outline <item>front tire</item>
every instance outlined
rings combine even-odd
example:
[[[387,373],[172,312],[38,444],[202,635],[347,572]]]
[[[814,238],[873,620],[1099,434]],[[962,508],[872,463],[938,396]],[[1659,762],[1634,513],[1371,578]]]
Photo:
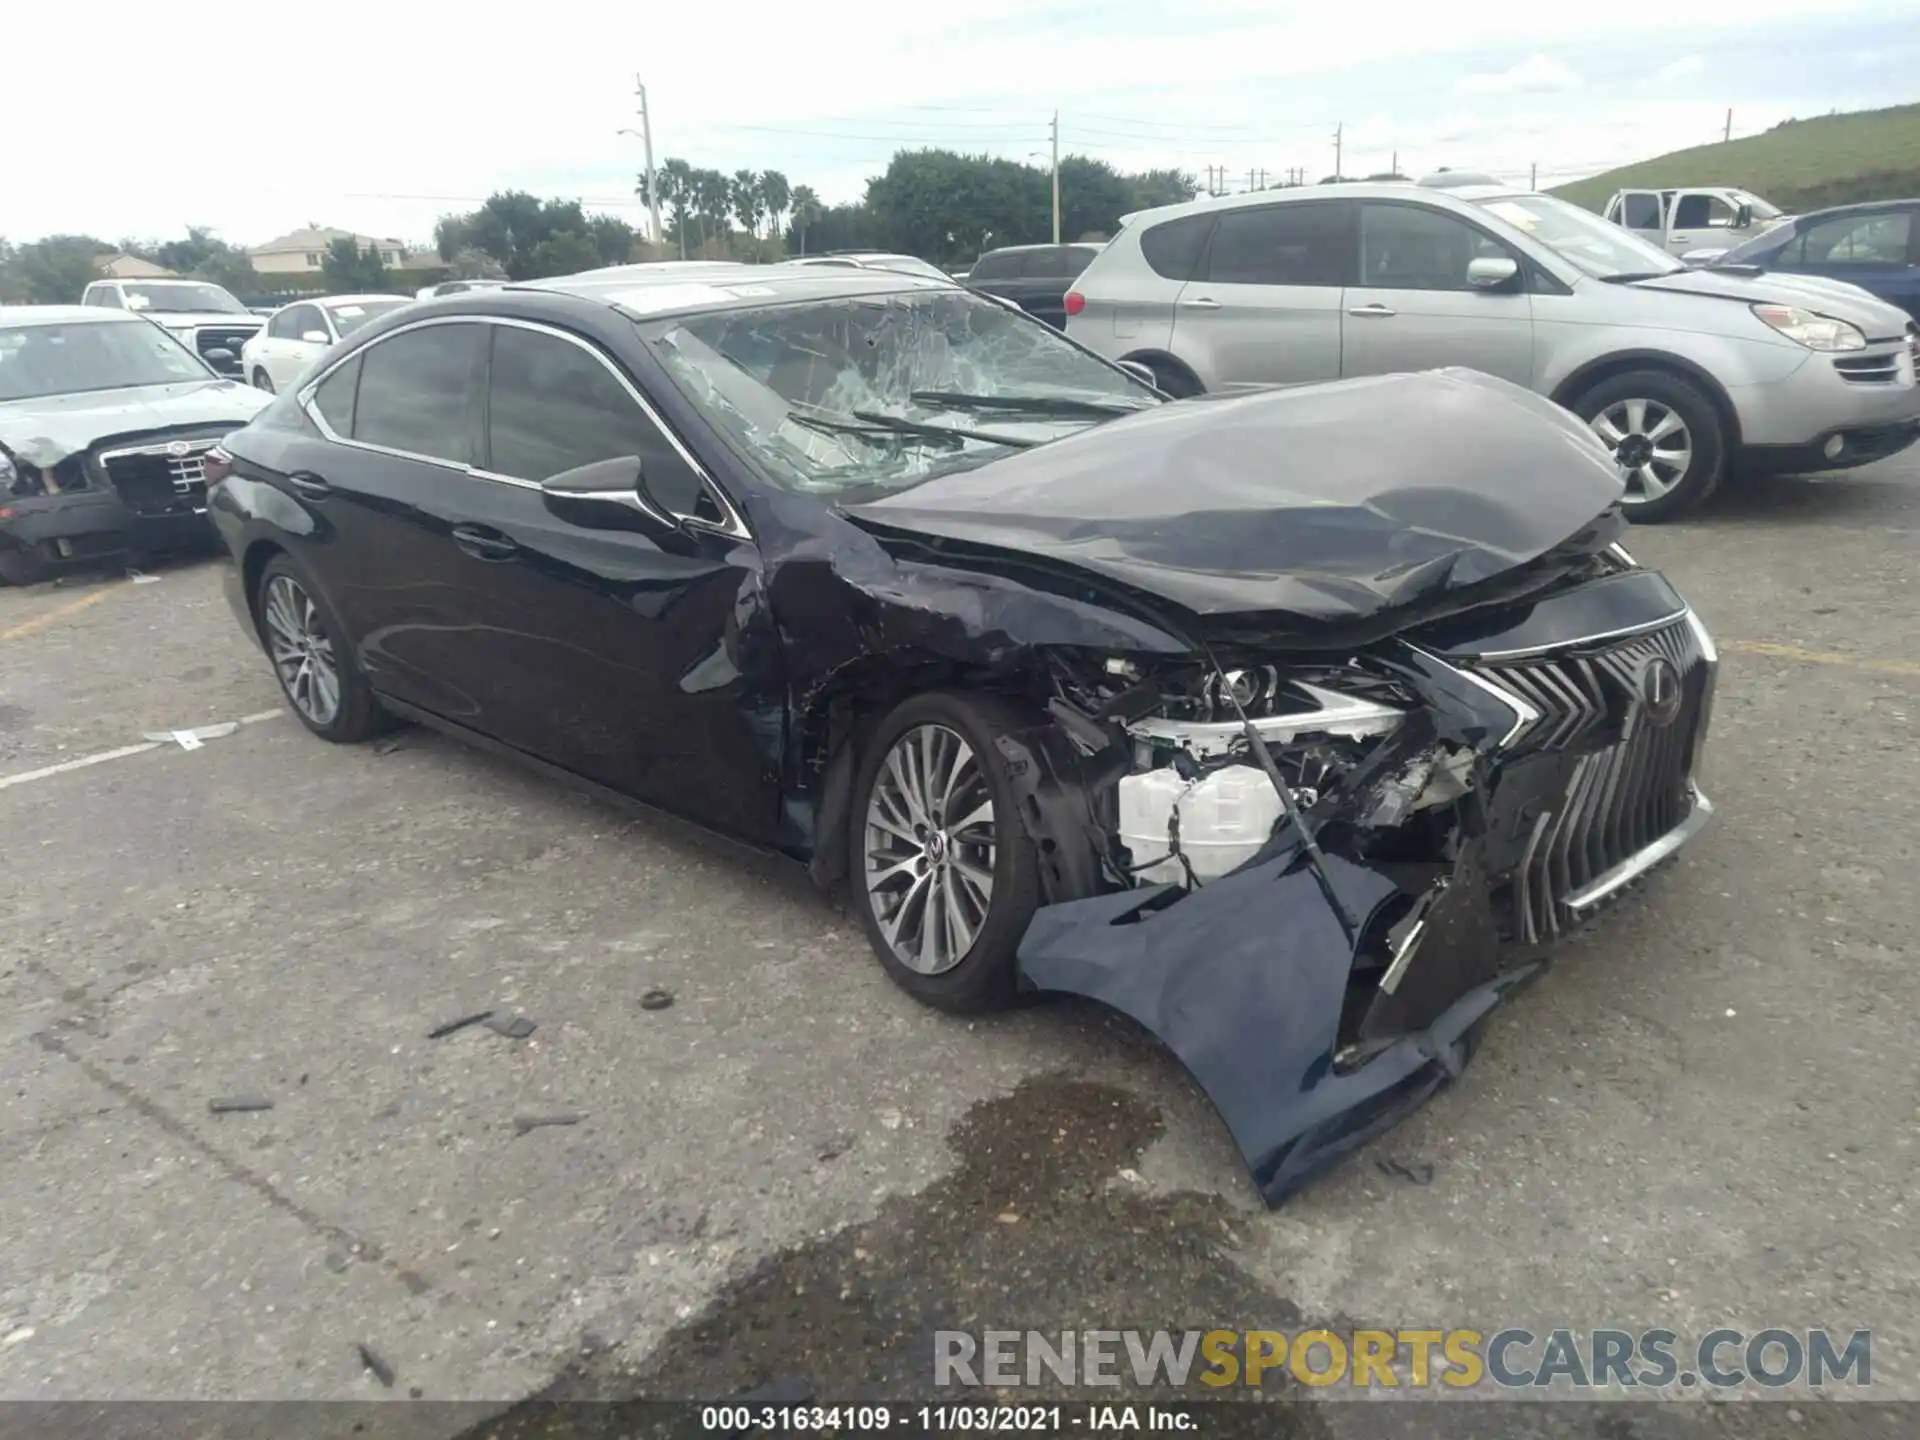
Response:
[[[255,367],[251,382],[254,387],[268,394],[273,394],[277,393],[271,378],[263,368]]]
[[[1017,996],[1016,949],[1040,900],[1036,850],[1018,815],[1016,793],[994,740],[1029,724],[1012,704],[991,696],[936,691],[907,700],[882,719],[865,748],[849,818],[853,900],[874,951],[891,978],[923,1003],[948,1011],[975,1012],[1011,1005]]]
[[[1571,407],[1613,451],[1626,479],[1625,512],[1634,523],[1659,523],[1696,509],[1714,493],[1725,470],[1725,428],[1715,406],[1695,385],[1667,371],[1641,370],[1609,377],[1584,392]]]
[[[261,573],[253,609],[263,644],[285,698],[303,726],[327,741],[344,744],[365,740],[385,727],[385,718],[352,654],[344,626],[317,583],[284,553],[270,560]]]

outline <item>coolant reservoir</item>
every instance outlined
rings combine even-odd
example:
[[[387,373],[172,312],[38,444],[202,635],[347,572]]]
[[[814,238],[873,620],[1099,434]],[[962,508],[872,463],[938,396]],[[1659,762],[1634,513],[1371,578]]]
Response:
[[[1190,785],[1169,767],[1124,777],[1118,783],[1119,830],[1136,866],[1168,856],[1138,873],[1145,883],[1185,883],[1185,871],[1169,854],[1168,820],[1177,807],[1180,818],[1180,848],[1201,883],[1232,871],[1252,857],[1269,838],[1284,810],[1278,794],[1262,769],[1233,764],[1214,771]]]

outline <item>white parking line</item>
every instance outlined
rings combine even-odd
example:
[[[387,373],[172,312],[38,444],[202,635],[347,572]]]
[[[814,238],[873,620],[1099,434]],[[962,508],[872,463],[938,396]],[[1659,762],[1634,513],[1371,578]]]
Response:
[[[0,790],[55,776],[99,764],[156,750],[174,742],[149,741],[73,759],[38,769],[0,777]],[[278,709],[241,716],[238,723],[242,725],[254,724],[279,717],[287,712]]]

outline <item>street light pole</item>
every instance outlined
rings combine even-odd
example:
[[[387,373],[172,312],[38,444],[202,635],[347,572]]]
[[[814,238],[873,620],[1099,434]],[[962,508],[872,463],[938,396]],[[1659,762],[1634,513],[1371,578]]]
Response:
[[[1059,145],[1059,119],[1057,109],[1053,114],[1051,126],[1052,156],[1052,240],[1057,247],[1061,242],[1061,223]]]
[[[657,245],[664,242],[658,193],[657,174],[655,168],[646,87],[636,74],[636,89],[639,105],[639,113],[645,155],[647,194],[651,222],[652,238]]]

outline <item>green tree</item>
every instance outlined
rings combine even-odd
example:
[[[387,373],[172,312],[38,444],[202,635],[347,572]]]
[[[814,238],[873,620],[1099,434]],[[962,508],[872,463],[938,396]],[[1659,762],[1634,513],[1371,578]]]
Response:
[[[78,303],[87,284],[98,277],[97,262],[100,256],[112,253],[112,247],[89,235],[57,235],[21,245],[13,253],[9,269],[13,277],[10,286],[25,303]]]
[[[254,288],[257,278],[251,259],[245,250],[218,238],[210,227],[190,226],[183,238],[160,243],[123,242],[122,249],[150,260],[183,276],[205,280],[231,290],[245,291]]]
[[[689,162],[680,158],[667,158],[658,169],[657,179],[662,203],[668,208],[670,215],[670,227],[678,243],[680,258],[685,259],[687,250],[687,229],[690,208],[694,197],[694,171]]]
[[[721,171],[703,168],[695,171],[694,207],[701,221],[702,248],[717,236],[723,238],[729,233],[732,194],[730,181]]]
[[[742,169],[735,172],[730,181],[730,198],[733,211],[750,235],[758,235],[758,220],[762,205],[758,174],[750,169]]]
[[[803,184],[792,187],[790,196],[791,218],[789,232],[797,240],[797,253],[804,255],[809,227],[818,222],[823,210],[817,194],[810,186]]]
[[[761,206],[766,218],[769,236],[779,234],[781,227],[781,218],[788,210],[792,194],[791,187],[785,174],[774,169],[761,172],[758,181],[758,189]]]
[[[1132,189],[1106,162],[1073,155],[1062,158],[1060,169],[1061,233],[1062,240],[1074,240],[1092,233],[1110,235],[1118,228],[1120,216],[1131,209]]]
[[[1137,210],[1187,202],[1196,197],[1199,187],[1193,174],[1173,169],[1164,169],[1134,173],[1124,177],[1129,191],[1128,210]]]
[[[596,246],[593,238],[585,230],[561,230],[550,235],[531,248],[523,262],[523,272],[518,278],[538,278],[573,274],[597,268],[603,263],[602,253]],[[629,232],[629,253],[631,246],[631,232]]]
[[[322,259],[322,272],[329,292],[333,294],[379,292],[389,288],[388,274],[377,245],[370,244],[363,251],[352,235],[331,239]]]
[[[968,156],[946,150],[897,151],[884,174],[869,181],[865,201],[882,245],[947,265],[998,245],[1044,241],[1051,233],[1051,186],[1047,171],[998,157]]]
[[[633,228],[616,216],[597,215],[587,222],[586,233],[597,256],[599,265],[617,265],[629,263],[633,258],[637,235]]]

